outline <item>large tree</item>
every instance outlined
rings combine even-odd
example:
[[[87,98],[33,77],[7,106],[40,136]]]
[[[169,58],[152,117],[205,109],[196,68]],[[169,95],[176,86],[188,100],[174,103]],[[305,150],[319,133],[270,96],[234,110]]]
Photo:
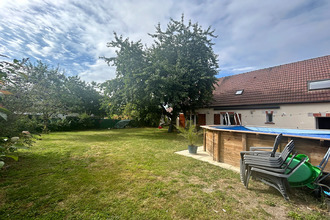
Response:
[[[28,59],[24,59],[21,61],[16,60],[18,59],[14,59],[11,63],[11,61],[2,60],[1,58],[0,63],[0,118],[7,120],[7,113],[10,113],[7,109],[3,107],[2,98],[3,100],[4,95],[11,95],[13,94],[6,89],[11,86],[16,86],[16,82],[27,76],[24,73],[24,67],[23,69],[24,64],[27,60]],[[0,54],[0,57],[8,58],[7,56]]]
[[[27,69],[28,79],[23,84],[26,96],[30,104],[27,109],[29,114],[38,114],[42,117],[44,126],[43,131],[46,132],[48,131],[48,123],[50,119],[58,114],[65,114],[71,112],[70,107],[79,105],[79,100],[75,98],[73,94],[69,92],[67,85],[67,79],[63,72],[60,71],[59,68],[53,68],[39,61],[35,64],[28,64]],[[22,97],[18,100],[22,101]],[[70,106],[66,104],[70,102]]]
[[[89,84],[82,81],[77,77],[68,77],[58,68],[51,67],[39,61],[35,64],[29,63],[26,67],[26,77],[22,78],[22,77],[13,79],[15,82],[15,86],[8,85],[7,88],[13,95],[7,96],[5,98],[5,106],[12,112],[11,117],[17,118],[27,114],[38,115],[43,119],[44,132],[48,132],[48,124],[50,119],[58,116],[58,114],[79,113],[85,113],[89,115],[103,115],[99,109],[101,96],[95,89],[96,85],[95,83]]]
[[[117,57],[108,58],[104,58],[107,62],[112,64],[117,67],[117,78],[105,83],[105,94],[108,98],[109,106],[116,106],[116,109],[122,109],[129,103],[136,105],[138,110],[148,109],[158,114],[165,113],[170,117],[173,125],[179,113],[194,112],[196,109],[208,104],[212,98],[212,94],[216,80],[216,75],[218,71],[217,57],[214,53],[212,39],[216,37],[210,27],[205,30],[197,23],[189,22],[185,25],[183,15],[180,21],[171,20],[167,26],[166,30],[162,31],[160,23],[156,28],[156,32],[149,35],[154,38],[154,43],[150,48],[144,47],[140,41],[136,42],[130,42],[128,38],[124,39],[115,35],[115,39],[107,46],[118,48],[117,53]],[[170,112],[165,109],[170,107],[174,110]]]
[[[108,58],[104,58],[108,64],[116,65],[116,78],[112,80],[109,80],[102,84],[104,95],[103,108],[107,110],[110,115],[120,115],[123,117],[133,118],[139,120],[143,125],[150,124],[155,124],[154,120],[159,120],[162,110],[157,99],[150,92],[146,87],[147,82],[150,78],[147,68],[150,62],[150,51],[142,46],[141,41],[135,42],[129,41],[128,37],[125,39],[115,33],[115,40],[109,43],[108,42],[108,47],[118,48],[116,57]]]
[[[69,94],[73,96],[75,100],[75,105],[72,106],[72,103],[70,99],[66,100],[66,104],[67,106],[71,106],[70,109],[71,112],[80,113],[85,113],[89,115],[102,116],[105,114],[104,111],[100,110],[102,97],[100,93],[97,91],[98,87],[98,86],[95,82],[87,83],[86,82],[81,80],[78,76],[71,76],[67,78],[66,84]]]

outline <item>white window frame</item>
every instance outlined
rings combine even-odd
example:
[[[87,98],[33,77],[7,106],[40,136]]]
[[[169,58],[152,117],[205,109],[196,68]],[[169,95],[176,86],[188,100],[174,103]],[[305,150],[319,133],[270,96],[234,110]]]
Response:
[[[325,80],[309,81],[308,84],[308,89],[309,91],[316,90],[326,89],[330,89],[330,79],[325,79]]]

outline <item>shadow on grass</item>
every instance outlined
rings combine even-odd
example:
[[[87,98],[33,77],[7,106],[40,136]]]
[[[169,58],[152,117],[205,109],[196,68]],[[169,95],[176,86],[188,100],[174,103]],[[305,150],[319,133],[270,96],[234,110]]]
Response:
[[[121,175],[124,169],[122,163],[114,161],[106,167],[98,162],[93,156],[84,158],[80,157],[76,158],[71,156],[71,152],[30,152],[26,151],[20,157],[20,161],[15,163],[11,163],[9,168],[0,172],[1,177],[0,186],[2,189],[0,196],[3,202],[0,202],[0,219],[6,219],[12,216],[17,219],[22,219],[46,216],[52,212],[51,218],[59,217],[56,212],[61,210],[61,213],[69,217],[71,213],[82,212],[89,207],[92,208],[98,208],[98,198],[107,191],[125,192],[126,188],[123,184],[125,181]]]

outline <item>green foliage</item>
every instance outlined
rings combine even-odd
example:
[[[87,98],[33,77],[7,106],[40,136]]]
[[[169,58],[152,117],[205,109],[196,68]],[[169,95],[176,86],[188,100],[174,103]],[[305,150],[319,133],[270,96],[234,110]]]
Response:
[[[27,76],[23,72],[23,68],[22,66],[26,60],[24,60],[21,62],[15,59],[11,63],[3,60],[0,61],[0,122],[2,125],[0,131],[1,137],[7,134],[3,131],[11,127],[7,126],[14,121],[8,119],[8,115],[13,113],[8,110],[8,109],[3,107],[3,101],[4,95],[13,95],[13,93],[9,92],[7,87],[10,86],[17,87],[16,82],[17,79],[20,79]],[[23,142],[19,140],[19,137],[13,137],[14,135],[10,137],[4,137],[0,138],[0,169],[5,165],[4,158],[11,158],[17,161],[19,158],[11,153],[15,152],[20,146],[21,148]],[[7,57],[5,56],[0,54],[1,57]],[[9,131],[13,133],[10,129]],[[18,133],[20,132],[15,132]]]
[[[41,119],[38,119],[38,117],[32,116],[21,115],[10,113],[8,116],[8,121],[0,120],[1,133],[3,136],[10,137],[16,136],[20,135],[22,131],[28,131],[32,133],[33,134],[37,134],[42,132],[43,125]]]
[[[53,68],[39,61],[35,64],[29,63],[25,65],[26,60],[21,61],[15,60],[12,62],[0,61],[0,135],[8,138],[20,135],[23,130],[33,133],[48,132],[50,122],[51,124],[51,129],[58,130],[79,130],[93,128],[94,122],[89,115],[101,115],[105,114],[100,110],[100,103],[101,95],[96,91],[97,83],[88,84],[80,80],[79,77],[65,77],[64,72],[57,68]],[[56,120],[58,114],[67,114],[72,112],[81,113],[80,117],[76,119]],[[17,144],[12,145],[6,142],[2,146],[1,155],[8,157]],[[10,156],[14,159],[17,157]],[[4,162],[0,162],[2,166]]]
[[[300,220],[303,219],[301,215],[298,213],[294,211],[289,211],[288,216],[289,217],[296,220]]]
[[[196,125],[194,125],[189,121],[188,120],[186,128],[181,127],[177,127],[178,131],[180,132],[179,135],[182,136],[187,139],[189,145],[194,147],[199,138],[200,133],[197,128]]]
[[[214,54],[212,47],[213,46],[212,39],[216,37],[210,27],[204,31],[198,23],[193,24],[190,20],[186,26],[183,15],[181,21],[176,21],[171,19],[165,31],[162,30],[160,24],[156,27],[156,33],[150,35],[156,40],[151,51],[151,64],[149,71],[158,77],[151,77],[148,84],[150,92],[153,89],[155,97],[159,97],[160,101],[166,105],[172,106],[176,116],[180,112],[186,113],[208,104],[212,97],[212,93],[216,79],[215,75],[218,73],[217,55]]]
[[[49,121],[49,127],[50,131],[67,131],[82,130],[93,129],[97,128],[97,126],[95,122],[96,119],[85,113],[82,114],[78,116],[67,116],[66,118],[62,119],[53,119]]]
[[[28,133],[29,134],[22,134],[18,137],[10,137],[12,138],[6,137],[1,137],[0,140],[0,168],[2,168],[5,164],[4,160],[7,158],[10,158],[16,161],[18,161],[18,156],[14,153],[19,149],[28,149],[29,146],[31,146],[35,139],[32,135]]]
[[[50,120],[48,128],[49,126],[50,131],[75,131],[79,130],[98,129],[106,129],[113,128],[118,121],[120,121],[121,120],[105,119],[101,119],[97,117],[93,117],[85,113],[84,113],[77,116],[67,116],[66,118],[62,119],[59,118]],[[137,127],[137,125],[132,123],[131,127]]]
[[[85,113],[88,115],[92,115],[101,116],[106,115],[104,111],[100,110],[102,97],[98,91],[97,92],[98,86],[95,82],[89,83],[84,82],[86,81],[81,81],[79,77],[77,76],[73,76],[67,78],[66,86],[68,90],[68,93],[72,95],[76,100],[76,105],[70,107],[70,112],[81,113]],[[69,106],[71,105],[71,99],[67,99],[66,102],[67,101],[66,105]]]
[[[26,82],[26,86],[33,87],[29,89],[28,96],[30,100],[31,104],[30,112],[37,113],[41,114],[43,121],[44,129],[43,127],[43,132],[48,133],[48,123],[50,119],[54,117],[58,114],[67,114],[71,111],[70,107],[74,109],[75,106],[79,104],[79,102],[73,94],[69,92],[66,86],[67,79],[61,71],[57,68],[49,68],[49,66],[42,63],[43,62],[38,62],[37,65],[29,64],[28,69],[29,82],[31,82],[32,86],[27,83]],[[72,103],[69,105],[66,103]]]
[[[134,107],[134,119],[150,123],[154,123],[155,119],[159,120],[162,114],[167,114],[171,119],[172,125],[180,112],[192,112],[196,109],[204,106],[211,101],[213,91],[218,67],[217,58],[212,49],[213,44],[211,39],[216,37],[210,27],[206,30],[203,30],[198,23],[192,24],[190,20],[186,26],[182,15],[181,21],[175,21],[172,18],[164,32],[161,28],[159,24],[156,28],[156,34],[149,34],[155,40],[153,45],[149,48],[143,46],[141,41],[133,42],[123,38],[115,33],[115,39],[106,45],[109,47],[118,48],[116,52],[117,56],[109,58],[102,57],[107,63],[116,66],[117,77],[102,84],[105,96],[102,106],[111,116],[112,114],[121,115],[127,108],[127,106]],[[167,112],[165,107],[173,107],[173,112]]]
[[[6,109],[6,108],[2,107],[4,95],[12,95],[12,93],[8,91],[7,90],[8,85],[15,86],[16,86],[16,80],[14,79],[19,79],[26,76],[24,72],[23,64],[28,60],[24,58],[21,62],[15,59],[11,62],[8,62],[4,60],[0,60],[0,118],[2,118],[7,121],[7,115],[11,112]],[[0,57],[4,57],[8,58],[7,56],[0,54]]]
[[[53,68],[39,61],[35,64],[30,63],[27,65],[26,74],[28,77],[15,80],[15,85],[8,85],[8,91],[16,95],[7,96],[4,100],[8,109],[17,115],[22,115],[27,113],[31,115],[39,116],[43,125],[42,131],[46,133],[49,131],[49,124],[52,119],[57,117],[60,114],[65,115],[71,113],[85,113],[91,115],[103,115],[102,111],[99,111],[101,95],[96,90],[97,85],[94,83],[88,84],[80,80],[79,77],[66,77],[62,71],[58,68]]]
[[[91,116],[85,113],[84,113],[80,115],[79,116],[79,124],[81,124],[81,127],[84,129],[88,129],[93,127],[94,125],[94,121],[93,121]]]

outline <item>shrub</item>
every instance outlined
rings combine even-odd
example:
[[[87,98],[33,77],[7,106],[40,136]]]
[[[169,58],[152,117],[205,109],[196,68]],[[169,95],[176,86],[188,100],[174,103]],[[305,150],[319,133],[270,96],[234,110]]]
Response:
[[[198,140],[198,136],[200,135],[200,132],[198,132],[197,127],[189,122],[188,120],[186,128],[178,127],[177,128],[180,133],[178,134],[180,135],[187,139],[189,145],[191,146],[195,146],[195,144]]]
[[[9,137],[1,137],[0,140],[0,168],[2,168],[5,164],[4,160],[6,159],[4,158],[11,158],[15,160],[16,161],[18,160],[18,156],[14,153],[19,149],[28,149],[34,142],[34,136],[30,134],[31,133],[27,131],[23,131],[19,136],[15,137],[7,138]]]
[[[78,116],[68,116],[64,119],[59,119],[59,118],[51,120],[48,127],[52,131],[66,131],[83,130],[94,129],[99,127],[96,123],[94,118],[85,113],[82,114]]]
[[[3,137],[10,137],[19,136],[23,130],[28,131],[32,133],[41,133],[43,127],[42,126],[42,122],[36,117],[35,117],[24,115],[8,114],[8,120],[6,121],[2,119],[0,119],[1,134]]]

